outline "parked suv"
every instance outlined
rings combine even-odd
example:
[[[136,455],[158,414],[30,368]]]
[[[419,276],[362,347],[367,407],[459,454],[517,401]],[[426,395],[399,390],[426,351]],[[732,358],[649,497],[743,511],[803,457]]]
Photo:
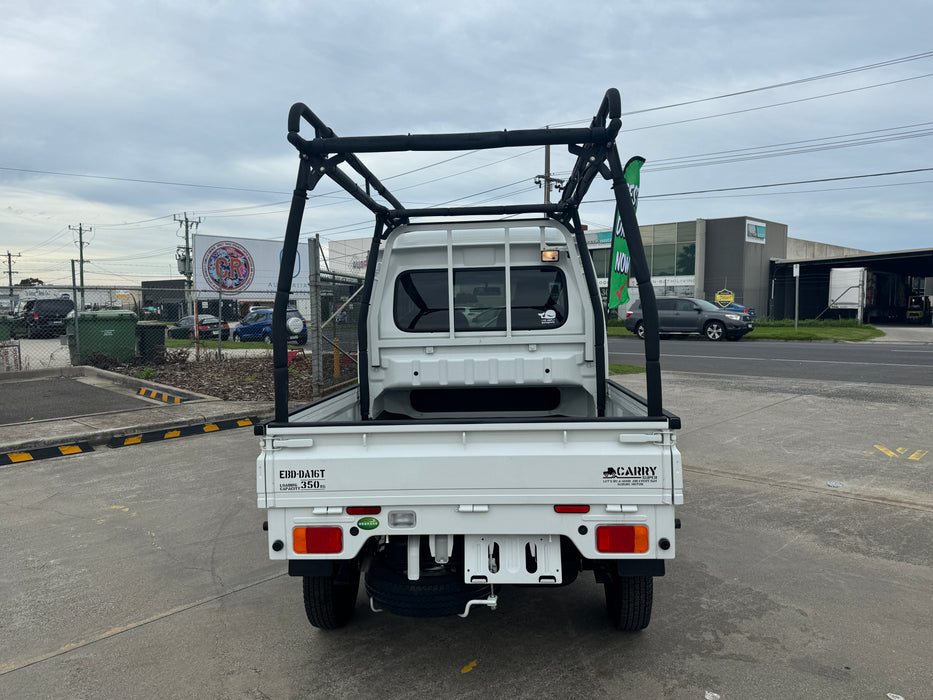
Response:
[[[17,325],[28,338],[50,338],[65,335],[65,317],[76,308],[72,299],[50,298],[48,299],[35,299],[24,302],[18,313]]]
[[[693,298],[671,297],[659,297],[657,301],[660,333],[702,334],[710,341],[717,341],[725,338],[735,341],[753,329],[753,319],[749,314],[721,308],[709,301]],[[645,329],[640,300],[635,302],[628,312],[625,322],[626,328],[644,339]]]
[[[233,341],[238,342],[258,342],[272,343],[272,308],[256,308],[243,317],[233,332]],[[307,330],[305,321],[297,309],[287,309],[286,324],[288,332],[288,341],[304,346],[307,342]]]

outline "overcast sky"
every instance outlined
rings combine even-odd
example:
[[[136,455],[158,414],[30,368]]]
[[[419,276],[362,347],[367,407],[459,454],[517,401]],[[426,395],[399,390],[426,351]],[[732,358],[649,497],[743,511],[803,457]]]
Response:
[[[588,123],[608,87],[619,88],[623,104],[622,157],[645,156],[638,215],[641,225],[736,215],[787,223],[790,236],[880,252],[933,246],[933,39],[933,4],[927,0],[876,2],[857,0],[729,0],[565,2],[387,2],[106,0],[0,0],[0,284],[7,285],[7,252],[13,253],[13,282],[35,276],[50,284],[70,284],[79,223],[84,229],[87,284],[134,284],[143,279],[178,278],[174,250],[183,242],[175,214],[198,218],[203,235],[281,239],[297,167],[297,154],[286,140],[286,117],[292,102],[304,102],[340,136],[529,128]],[[532,202],[544,197],[532,179],[544,170],[543,148],[464,154],[402,154],[362,159],[406,205],[485,201]],[[370,213],[324,181],[308,204],[302,233],[326,240],[367,236],[371,231]],[[591,230],[612,226],[609,184],[595,182],[581,216]],[[565,149],[553,151],[552,170],[563,175],[573,164]],[[778,188],[733,189],[814,180]]]

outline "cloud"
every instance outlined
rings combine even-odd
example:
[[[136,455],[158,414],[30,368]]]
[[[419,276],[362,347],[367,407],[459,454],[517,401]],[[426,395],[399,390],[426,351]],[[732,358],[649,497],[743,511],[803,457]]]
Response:
[[[925,138],[653,173],[652,163],[667,159],[922,123],[931,109],[930,77],[827,97],[819,96],[933,73],[933,58],[647,113],[640,110],[738,92],[924,52],[933,11],[926,2],[894,2],[890,12],[852,2],[501,3],[371,2],[128,2],[55,0],[42,4],[6,3],[0,43],[0,249],[25,252],[20,265],[50,277],[67,271],[55,233],[81,221],[99,227],[90,249],[102,259],[165,248],[169,270],[177,235],[172,214],[202,212],[204,234],[274,237],[285,231],[283,206],[294,186],[296,152],[285,140],[287,109],[303,100],[340,135],[514,129],[589,120],[608,86],[620,88],[623,99],[622,153],[646,156],[639,217],[645,223],[745,214],[790,224],[790,235],[868,249],[909,248],[931,239],[926,209],[930,185],[919,175],[848,185],[915,184],[813,192],[767,191],[651,199],[653,195],[926,167],[932,149]],[[518,201],[538,201],[542,195],[531,180],[544,168],[542,151],[507,159],[499,152],[473,154],[398,178],[390,177],[449,159],[457,154],[391,154],[363,159],[407,203],[437,203],[473,194],[476,201],[512,192]],[[304,232],[346,236],[367,235],[369,214],[342,195],[311,198]],[[591,226],[610,224],[609,185],[596,182],[582,216]],[[552,168],[566,170],[573,159],[555,148]],[[143,227],[131,223],[153,219],[169,223]],[[139,277],[166,273],[139,266]],[[319,195],[336,191],[323,183]]]

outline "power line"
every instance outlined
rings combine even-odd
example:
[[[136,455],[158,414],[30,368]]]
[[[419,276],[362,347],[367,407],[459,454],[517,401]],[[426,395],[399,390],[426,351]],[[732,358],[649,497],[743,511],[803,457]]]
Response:
[[[17,168],[0,166],[0,170],[36,174],[93,179],[150,184],[222,190],[284,195],[290,194],[289,192],[264,190],[251,188],[245,188],[167,181],[122,177],[87,174],[71,173],[56,171],[46,171],[33,169]]]
[[[743,194],[730,194],[718,196],[714,195],[702,197],[683,197],[682,200],[706,200],[720,198],[764,197],[771,196],[781,196],[803,194],[845,191],[891,187],[897,187],[921,184],[932,184],[933,180],[923,180],[898,183],[877,183],[869,185],[862,185],[851,187],[841,187],[795,190],[784,192],[759,192]]]
[[[699,194],[758,189],[789,186],[793,185],[840,181],[905,174],[933,171],[933,167],[907,170],[865,174],[839,177],[815,179],[756,185],[721,188],[649,195],[639,193],[639,199],[663,198]],[[600,203],[615,202],[615,199],[605,199],[601,200],[591,200],[591,203]]]
[[[732,154],[739,154],[745,152],[779,148],[807,144],[814,144],[821,141],[836,141],[853,137],[863,137],[884,132],[891,132],[900,131],[933,125],[933,121],[916,124],[857,132],[846,134],[822,137],[772,144],[713,152],[673,157],[665,159],[655,160],[651,165],[666,165],[681,161],[702,158],[717,157]],[[919,130],[900,135],[909,136],[925,136],[930,134],[931,130]],[[844,144],[860,145],[865,142],[865,139],[854,139]]]
[[[630,115],[657,111],[744,95],[862,72],[933,57],[933,51],[930,51],[860,66],[720,95],[668,104],[624,113]],[[736,155],[729,158],[724,157],[729,151],[720,152],[721,157],[715,163],[723,163],[832,149],[930,135],[927,133],[892,134],[872,140],[863,140],[832,144],[826,143],[807,148],[771,153],[749,151],[773,148],[777,146],[765,146],[743,149],[734,149]],[[19,172],[137,183],[270,194],[287,194],[291,193],[251,188],[244,188],[158,180],[72,173],[0,166],[0,170]],[[917,76],[784,102],[679,121],[646,126],[628,130],[633,131],[672,125],[759,110],[845,94],[930,77],[933,73]],[[405,190],[431,184],[490,166],[540,150],[532,150],[452,174],[428,180],[401,188]],[[700,156],[683,156],[651,164],[650,170],[669,169],[711,164],[707,162],[690,164],[687,160]],[[384,178],[384,180],[393,179],[418,172],[459,159],[478,152],[471,151]],[[223,214],[227,212],[244,211],[249,209],[278,206],[281,202],[225,210],[217,210],[216,215],[221,218],[272,214],[281,212],[256,212],[252,214]],[[135,226],[168,218],[167,216],[120,224],[94,225],[106,228],[118,228]],[[312,198],[339,198],[339,202],[317,205],[328,206],[349,201],[342,193],[315,193]],[[777,187],[797,183],[780,183],[774,185],[752,186],[745,188],[727,188],[723,190],[704,190],[695,192],[701,194],[719,191],[734,191],[738,189],[754,189],[760,187]],[[471,198],[499,189],[505,189],[518,183],[510,183],[505,185],[451,200],[453,202]],[[324,230],[350,232],[368,221],[330,228]],[[42,247],[61,235],[67,229],[63,229],[50,238],[28,250]],[[664,195],[643,195],[648,198],[682,196],[693,193],[671,193]],[[587,119],[552,125],[559,126],[582,123]],[[813,139],[780,145],[788,146],[819,140]],[[832,181],[832,179],[805,181],[810,182]],[[527,190],[520,190],[511,194],[520,194]],[[666,161],[667,167],[657,168]],[[844,137],[826,137],[831,140]],[[895,127],[890,130],[909,128]],[[866,175],[857,177],[873,177]],[[865,134],[873,132],[859,132]]]
[[[675,157],[657,160],[643,170],[655,172],[701,166],[731,163],[789,155],[794,155],[909,139],[925,137],[933,134],[933,129],[927,129],[864,137],[866,135],[897,131],[933,123],[929,123],[860,132],[850,134],[809,139],[783,143]],[[864,136],[846,141],[838,141],[852,136]],[[782,150],[773,150],[787,146]]]
[[[273,194],[289,194],[284,192],[245,188],[132,178],[6,167],[0,166],[0,170],[62,176],[151,184]],[[906,57],[808,78],[707,98],[641,110],[638,113],[654,111],[690,104],[709,101],[822,79],[933,56],[933,51]],[[932,73],[888,82],[794,100],[682,120],[627,129],[629,132],[674,125],[738,114],[846,94],[933,76]],[[487,167],[525,155],[539,149],[533,150],[453,174],[410,185],[401,189],[412,189]],[[472,151],[454,157],[385,178],[392,179],[433,167],[480,151]],[[334,196],[334,192],[312,195],[316,198]],[[581,123],[577,120],[553,126]],[[157,218],[134,223],[145,223],[166,217]],[[115,225],[106,227],[128,226],[133,224]],[[346,197],[340,197],[341,201],[347,201]],[[254,205],[258,207],[271,205]]]
[[[675,121],[626,129],[625,132],[630,132],[683,124],[726,116],[732,116],[740,114],[821,99],[902,83],[933,76],[933,72],[903,79],[829,93],[755,107],[691,118]]]
[[[740,91],[648,108],[623,112],[623,117],[646,113],[707,102],[806,83],[874,69],[927,58],[933,57],[933,51],[921,53],[871,64],[793,80]],[[588,122],[588,119],[564,122],[550,125],[555,127],[568,126]]]

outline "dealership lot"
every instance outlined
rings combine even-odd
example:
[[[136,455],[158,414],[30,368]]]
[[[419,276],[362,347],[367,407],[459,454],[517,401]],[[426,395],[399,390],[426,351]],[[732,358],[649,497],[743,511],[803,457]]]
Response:
[[[709,692],[728,697],[923,697],[929,686],[928,631],[933,625],[933,496],[930,484],[933,389],[790,380],[669,374],[664,403],[685,422],[678,439],[684,455],[686,497],[676,559],[656,585],[654,621],[641,635],[618,634],[604,623],[601,588],[585,575],[566,591],[505,588],[498,611],[480,610],[463,619],[414,620],[372,613],[361,592],[355,623],[338,633],[320,633],[304,620],[300,582],[267,561],[261,513],[254,505],[256,438],[247,429],[0,468],[0,548],[6,585],[0,588],[0,695],[10,697],[139,696],[218,697],[475,695],[504,692],[520,697],[566,695],[697,698]],[[622,380],[637,391],[643,378],[633,374]]]

